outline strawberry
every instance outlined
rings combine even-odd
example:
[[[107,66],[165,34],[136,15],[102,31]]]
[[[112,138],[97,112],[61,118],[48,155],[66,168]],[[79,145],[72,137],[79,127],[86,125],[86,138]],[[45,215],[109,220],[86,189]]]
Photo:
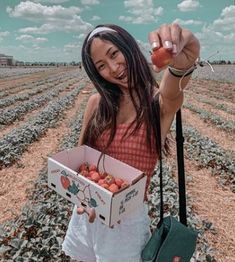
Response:
[[[120,188],[123,182],[124,182],[123,179],[119,178],[115,178],[115,181],[116,185]]]
[[[87,162],[83,163],[79,166],[79,172],[81,172],[83,170],[87,170],[88,172],[88,167],[89,167]]]
[[[86,169],[82,170],[81,170],[80,174],[85,177],[88,177],[89,175],[89,174],[88,170],[84,170]]]
[[[119,189],[119,187],[115,184],[114,183],[112,184],[108,187],[108,190],[112,192],[113,193],[117,192]]]
[[[104,183],[100,185],[102,186],[101,187],[105,188],[106,189],[110,188],[109,187],[109,185],[105,183]]]
[[[130,184],[126,181],[125,181],[121,184],[121,188],[128,187],[129,185]]]
[[[99,179],[98,184],[101,185],[105,183],[105,180],[103,179]]]
[[[95,182],[98,182],[100,180],[100,176],[98,172],[94,171],[93,172],[91,175],[91,180]]]
[[[94,164],[90,164],[88,168],[90,172],[91,171],[97,171],[97,168]]]
[[[169,50],[162,47],[158,48],[160,49],[153,50],[153,52],[151,56],[152,63],[158,67],[158,68],[162,68],[170,64],[170,63],[172,59],[172,52]]]

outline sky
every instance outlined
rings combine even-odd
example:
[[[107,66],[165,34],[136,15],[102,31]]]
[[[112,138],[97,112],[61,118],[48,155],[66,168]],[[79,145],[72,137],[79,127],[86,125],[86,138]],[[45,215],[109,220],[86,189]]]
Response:
[[[69,62],[73,61],[77,62],[81,60],[80,54],[82,43],[86,34],[92,30],[96,25],[106,23],[112,23],[121,26],[131,33],[139,43],[147,57],[150,49],[148,42],[148,33],[156,29],[162,24],[177,22],[183,27],[190,29],[196,36],[199,40],[201,45],[201,59],[218,60],[226,60],[235,61],[235,0],[148,0],[40,0],[22,1],[18,0],[0,0],[0,53],[13,56],[17,60],[27,62]]]

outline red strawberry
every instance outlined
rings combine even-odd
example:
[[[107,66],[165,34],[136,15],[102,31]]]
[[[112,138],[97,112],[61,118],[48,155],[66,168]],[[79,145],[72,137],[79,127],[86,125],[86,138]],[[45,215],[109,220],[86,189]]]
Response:
[[[114,193],[118,191],[119,189],[119,187],[115,184],[111,184],[108,189],[110,191]]]
[[[95,181],[93,182],[98,182],[100,180],[100,176],[98,172],[94,171],[92,171],[93,173],[91,175],[91,180]]]

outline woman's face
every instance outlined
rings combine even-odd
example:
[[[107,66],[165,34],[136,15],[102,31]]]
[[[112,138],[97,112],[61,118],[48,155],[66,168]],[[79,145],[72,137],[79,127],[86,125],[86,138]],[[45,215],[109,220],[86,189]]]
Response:
[[[104,40],[102,40],[99,38],[94,38],[91,44],[91,57],[94,64],[97,70],[102,77],[106,80],[112,83],[117,85],[121,88],[127,88],[128,86],[128,75],[127,66],[125,58],[122,53],[112,42]]]

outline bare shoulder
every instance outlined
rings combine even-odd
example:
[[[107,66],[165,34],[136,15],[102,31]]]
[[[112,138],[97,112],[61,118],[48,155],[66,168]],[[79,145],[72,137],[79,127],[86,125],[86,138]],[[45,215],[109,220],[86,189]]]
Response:
[[[92,95],[91,95],[88,100],[84,114],[82,127],[79,139],[79,145],[83,144],[84,138],[84,134],[87,126],[92,116],[97,109],[99,104],[100,99],[100,95],[97,93]]]
[[[85,116],[83,117],[87,117],[90,118],[94,112],[98,107],[100,99],[100,95],[98,93],[94,93],[96,94],[91,95],[88,100],[85,112]]]
[[[88,102],[88,104],[92,104],[94,106],[98,106],[100,99],[100,94],[96,93],[94,94],[93,94],[89,97]]]

